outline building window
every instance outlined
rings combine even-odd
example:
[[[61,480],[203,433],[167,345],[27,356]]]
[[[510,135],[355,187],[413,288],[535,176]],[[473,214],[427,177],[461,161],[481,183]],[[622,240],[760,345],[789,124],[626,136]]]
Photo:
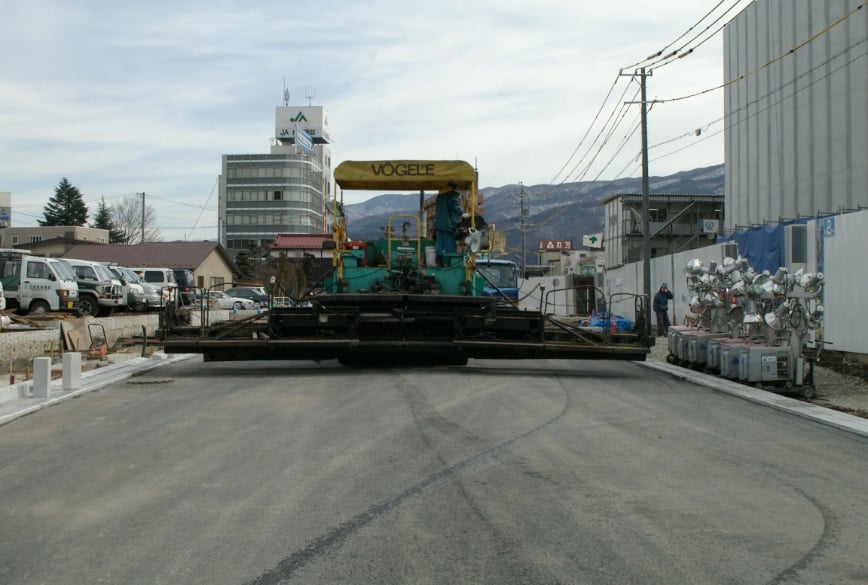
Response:
[[[43,239],[43,237],[39,235],[34,235],[30,236],[30,242],[33,243],[41,242]]]
[[[281,200],[282,198],[282,191],[276,190],[273,193],[274,200]]]
[[[12,238],[12,244],[14,245],[18,244],[18,236],[13,235]]]
[[[667,221],[668,217],[668,211],[665,207],[661,209],[649,209],[649,221],[654,222],[663,222]]]
[[[788,251],[790,258],[790,262],[795,263],[806,263],[807,259],[807,228],[803,225],[795,225],[791,227],[791,247]]]

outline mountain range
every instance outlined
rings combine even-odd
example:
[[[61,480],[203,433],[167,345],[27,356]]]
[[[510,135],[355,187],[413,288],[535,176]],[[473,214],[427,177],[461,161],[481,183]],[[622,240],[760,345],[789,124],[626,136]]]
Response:
[[[581,248],[582,236],[603,232],[605,206],[601,203],[612,195],[641,193],[641,177],[614,180],[527,186],[513,184],[500,187],[487,187],[478,191],[484,197],[482,206],[486,223],[497,225],[497,231],[506,233],[507,248],[511,255],[521,254],[520,207],[520,193],[524,191],[526,212],[526,246],[528,251],[536,250],[540,240],[572,240],[576,249]],[[382,238],[389,216],[398,213],[418,213],[419,193],[379,195],[360,203],[345,205],[345,212],[349,237],[354,240],[369,240]],[[675,173],[669,176],[649,177],[649,190],[652,195],[669,194],[724,194],[724,164]]]

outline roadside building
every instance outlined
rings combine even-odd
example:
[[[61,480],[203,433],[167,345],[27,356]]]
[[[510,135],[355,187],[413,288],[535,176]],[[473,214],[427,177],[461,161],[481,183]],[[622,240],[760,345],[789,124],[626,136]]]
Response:
[[[219,212],[218,239],[233,259],[241,249],[262,257],[280,233],[319,234],[325,230],[325,206],[332,188],[332,165],[327,111],[321,106],[290,106],[286,98],[284,105],[276,108],[274,141],[269,154],[223,154],[219,184]]]
[[[221,244],[215,242],[151,242],[134,245],[103,245],[81,244],[70,248],[62,257],[101,262],[110,262],[129,267],[159,267],[192,270],[196,287],[201,288],[208,288],[233,282],[233,275],[238,273],[237,268]]]
[[[59,257],[65,254],[68,249],[79,244],[107,244],[109,240],[109,231],[104,229],[78,226],[34,226],[30,227],[10,227],[0,228],[0,247],[9,248],[17,248],[30,250],[35,255],[47,257]]]
[[[651,258],[706,246],[713,242],[720,229],[724,214],[723,207],[724,195],[674,194],[650,194],[649,199],[649,223]],[[606,253],[606,265],[613,268],[641,260],[643,241],[643,195],[633,193],[613,195],[602,202],[605,207],[605,226],[604,237]]]

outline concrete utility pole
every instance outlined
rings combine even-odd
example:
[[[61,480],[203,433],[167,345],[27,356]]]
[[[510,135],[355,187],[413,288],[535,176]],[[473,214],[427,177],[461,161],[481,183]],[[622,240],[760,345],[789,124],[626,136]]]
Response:
[[[142,200],[142,209],[141,232],[141,243],[144,244],[145,242],[145,224],[146,210],[145,199],[146,195],[145,192],[141,192]]]
[[[520,208],[520,221],[521,243],[522,254],[521,273],[522,278],[524,278],[526,271],[526,220],[528,215],[525,203],[526,201],[526,194],[523,187],[523,183],[520,181],[520,192],[519,196]]]
[[[642,166],[642,223],[643,243],[642,247],[643,265],[643,274],[644,286],[643,291],[646,301],[645,334],[650,340],[651,330],[651,278],[650,261],[651,255],[650,238],[649,201],[650,195],[649,190],[647,104],[647,87],[646,78],[652,74],[643,67],[631,74],[619,74],[634,77],[639,77],[641,92],[641,104]],[[637,102],[626,102],[631,105]]]

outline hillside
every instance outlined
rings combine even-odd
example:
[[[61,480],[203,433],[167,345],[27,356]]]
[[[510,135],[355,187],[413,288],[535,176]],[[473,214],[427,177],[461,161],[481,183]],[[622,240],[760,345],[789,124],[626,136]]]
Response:
[[[528,228],[526,239],[528,251],[535,250],[539,241],[547,239],[572,240],[576,247],[580,247],[583,235],[602,232],[604,224],[604,208],[600,203],[612,195],[641,192],[641,177],[609,181],[585,182],[556,185],[524,186],[529,214],[527,222]],[[389,215],[401,212],[417,212],[419,199],[418,193],[405,194],[387,194],[374,197],[362,203],[347,205],[346,210],[349,234],[352,239],[364,240],[381,238]],[[519,229],[519,185],[508,185],[501,187],[488,187],[479,189],[484,198],[485,221],[496,224],[498,231],[507,232],[507,246],[514,252],[520,248],[521,235]],[[650,193],[655,194],[724,194],[724,166],[718,165],[649,179]]]

